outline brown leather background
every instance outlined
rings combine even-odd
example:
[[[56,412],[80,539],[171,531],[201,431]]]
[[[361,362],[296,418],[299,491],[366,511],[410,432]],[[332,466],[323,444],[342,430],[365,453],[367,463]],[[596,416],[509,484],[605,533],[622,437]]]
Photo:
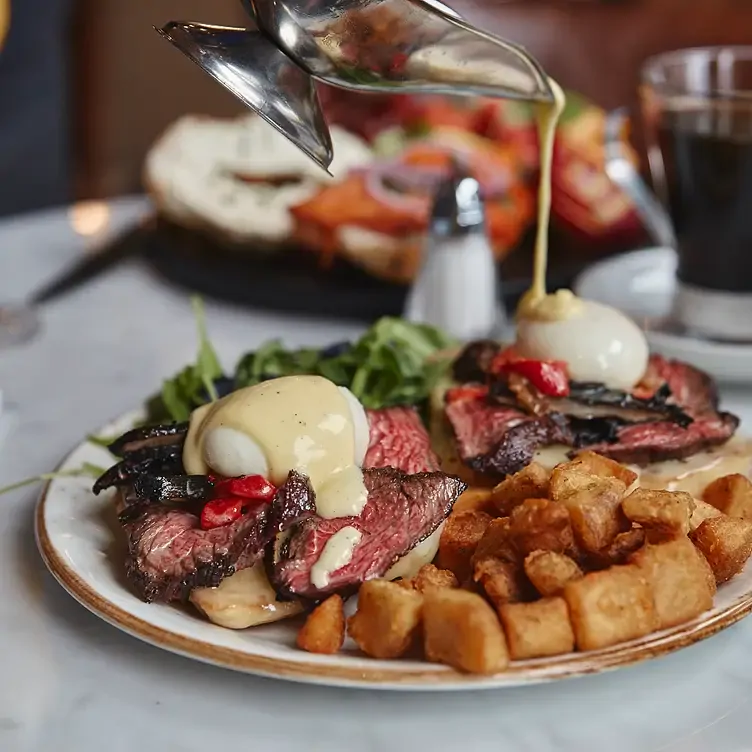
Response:
[[[198,20],[220,24],[243,24],[243,12],[237,0],[158,0],[82,0],[77,27],[76,89],[78,93],[75,130],[77,192],[79,196],[102,196],[139,190],[141,165],[145,151],[166,125],[185,112],[200,112],[224,116],[242,110],[232,97],[158,36],[151,27],[172,20]],[[665,50],[704,44],[752,44],[752,0],[547,0],[446,0],[469,20],[526,46],[563,85],[580,91],[607,108],[633,103],[640,64],[648,55]]]

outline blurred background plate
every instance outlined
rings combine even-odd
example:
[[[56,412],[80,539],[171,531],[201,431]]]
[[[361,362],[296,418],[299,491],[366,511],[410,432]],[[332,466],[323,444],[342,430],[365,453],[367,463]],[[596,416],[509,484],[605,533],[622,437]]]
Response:
[[[174,284],[223,301],[274,311],[370,321],[384,315],[401,315],[409,286],[382,281],[338,257],[328,269],[321,266],[316,255],[299,248],[275,253],[255,253],[253,247],[242,250],[227,247],[201,232],[182,228],[164,219],[159,219],[154,229],[145,233],[145,253],[148,261],[161,277]],[[592,249],[584,253],[570,237],[553,229],[549,281],[550,288],[570,287],[579,273],[592,261]],[[530,283],[532,263],[532,232],[529,232],[519,249],[509,255],[499,266],[505,307],[511,312]],[[615,253],[626,249],[611,245],[606,252]]]

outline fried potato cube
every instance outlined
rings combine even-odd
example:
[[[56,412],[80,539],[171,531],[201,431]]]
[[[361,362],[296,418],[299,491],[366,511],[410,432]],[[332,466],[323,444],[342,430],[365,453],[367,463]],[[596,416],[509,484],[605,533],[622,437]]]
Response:
[[[659,630],[687,622],[712,607],[715,586],[709,566],[702,555],[687,537],[683,537],[662,544],[645,546],[630,557],[630,562],[640,568],[650,583],[652,588]]]
[[[723,515],[703,521],[698,528],[690,534],[690,538],[707,560],[718,584],[728,581],[742,570],[752,552],[752,522],[738,518]]]
[[[512,660],[521,660],[567,653],[574,651],[575,640],[574,633],[570,622],[569,611],[565,600],[561,596],[542,599],[531,603],[518,603],[502,605],[498,611],[506,636],[509,653]]]
[[[493,498],[493,492],[491,488],[487,488],[475,486],[470,486],[462,493],[453,506],[453,511],[455,514],[467,511],[481,511],[489,514],[494,517],[497,513]]]
[[[705,520],[720,516],[723,514],[719,509],[704,501],[694,498],[695,508],[690,517],[690,530],[692,531],[697,529]]]
[[[357,612],[347,620],[347,632],[364,653],[372,657],[381,659],[396,658],[404,654],[412,645],[419,630],[423,602],[423,598],[419,593],[385,580],[371,580],[363,583],[359,591]]]
[[[569,513],[564,505],[545,499],[528,499],[514,509],[510,517],[510,533],[516,549],[523,556],[536,550],[547,550],[561,552],[571,551],[575,547]]]
[[[492,556],[489,556],[476,562],[474,567],[473,580],[481,585],[488,598],[497,608],[502,604],[522,600],[524,593],[524,587],[519,566]]]
[[[549,497],[555,501],[560,501],[565,497],[592,484],[599,479],[597,475],[591,472],[585,465],[574,462],[567,462],[555,466],[551,473],[549,487]]]
[[[483,674],[490,674],[504,670],[508,666],[509,660],[505,638],[499,621],[492,608],[481,596],[461,590],[432,590],[424,595],[423,621],[424,647],[426,658],[430,661],[448,665],[465,672]]]
[[[483,512],[469,511],[450,515],[445,524],[441,534],[440,539],[437,563],[440,568],[452,571],[461,582],[466,579],[472,574],[471,559],[479,542],[482,538],[492,519],[489,515]]]
[[[624,564],[630,555],[639,549],[644,545],[646,538],[645,530],[638,527],[633,527],[632,529],[618,534],[612,543],[605,548],[588,557],[589,564],[594,568],[603,569],[616,564]]]
[[[535,462],[530,462],[525,468],[501,482],[492,491],[491,498],[499,513],[503,515],[509,515],[513,509],[527,499],[534,498],[547,498],[549,490],[549,472],[541,465]]]
[[[413,588],[420,593],[424,593],[431,589],[454,588],[459,588],[459,581],[451,571],[438,568],[432,564],[425,564],[418,572],[412,581]]]
[[[510,519],[506,517],[493,519],[478,544],[472,558],[471,563],[474,567],[476,562],[490,557],[495,557],[513,563],[519,562],[521,558],[514,544],[511,529]]]
[[[655,531],[666,538],[677,537],[688,534],[690,529],[690,518],[695,508],[694,500],[691,495],[685,492],[678,492],[637,488],[622,501],[622,509],[629,520],[640,525],[650,531]]]
[[[335,654],[341,649],[345,636],[345,625],[344,604],[342,598],[336,594],[329,597],[316,607],[309,615],[297,635],[297,646],[307,652],[323,654]]]
[[[614,460],[598,454],[589,450],[585,450],[578,453],[570,465],[583,469],[589,473],[603,478],[612,477],[622,481],[628,489],[637,480],[638,474],[626,466]]]
[[[621,504],[627,489],[624,482],[616,478],[597,478],[589,484],[562,497],[559,502],[568,510],[576,542],[587,552],[596,552],[611,544],[619,532],[629,525],[621,509]]]
[[[633,565],[624,565],[589,574],[566,585],[563,594],[568,605],[577,646],[581,650],[596,650],[646,635],[658,628],[652,589],[641,569]]]
[[[548,597],[560,594],[568,582],[581,578],[583,573],[578,564],[569,557],[563,554],[551,551],[534,551],[525,558],[524,565],[524,570],[529,580],[541,596]]]
[[[708,485],[703,493],[703,500],[722,512],[732,517],[738,517],[752,521],[752,482],[742,474],[732,474],[717,479]]]

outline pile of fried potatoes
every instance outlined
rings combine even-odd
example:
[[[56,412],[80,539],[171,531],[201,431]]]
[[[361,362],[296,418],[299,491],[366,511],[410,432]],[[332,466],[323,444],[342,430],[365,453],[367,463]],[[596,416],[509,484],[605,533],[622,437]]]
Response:
[[[381,659],[420,655],[466,672],[488,674],[502,671],[513,661],[602,649],[688,622],[712,607],[716,588],[739,573],[752,553],[752,483],[742,475],[727,475],[708,485],[701,501],[686,493],[638,488],[636,474],[627,467],[591,452],[585,452],[549,472],[535,462],[490,490],[475,492],[446,520],[435,565],[426,565],[411,581],[372,580],[361,585],[356,613],[346,620],[341,597],[335,594],[315,608],[298,634],[298,647],[316,653],[336,653],[342,646],[346,632],[366,655]]]

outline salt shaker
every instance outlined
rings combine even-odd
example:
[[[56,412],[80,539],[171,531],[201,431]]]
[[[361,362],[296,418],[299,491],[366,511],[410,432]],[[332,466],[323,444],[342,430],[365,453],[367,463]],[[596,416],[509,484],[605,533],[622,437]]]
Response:
[[[442,182],[435,196],[423,253],[422,266],[408,297],[403,317],[409,321],[433,325],[462,341],[497,337],[506,324],[503,309],[499,304],[497,272],[494,256],[486,235],[484,209],[478,182],[455,166],[450,177]]]

